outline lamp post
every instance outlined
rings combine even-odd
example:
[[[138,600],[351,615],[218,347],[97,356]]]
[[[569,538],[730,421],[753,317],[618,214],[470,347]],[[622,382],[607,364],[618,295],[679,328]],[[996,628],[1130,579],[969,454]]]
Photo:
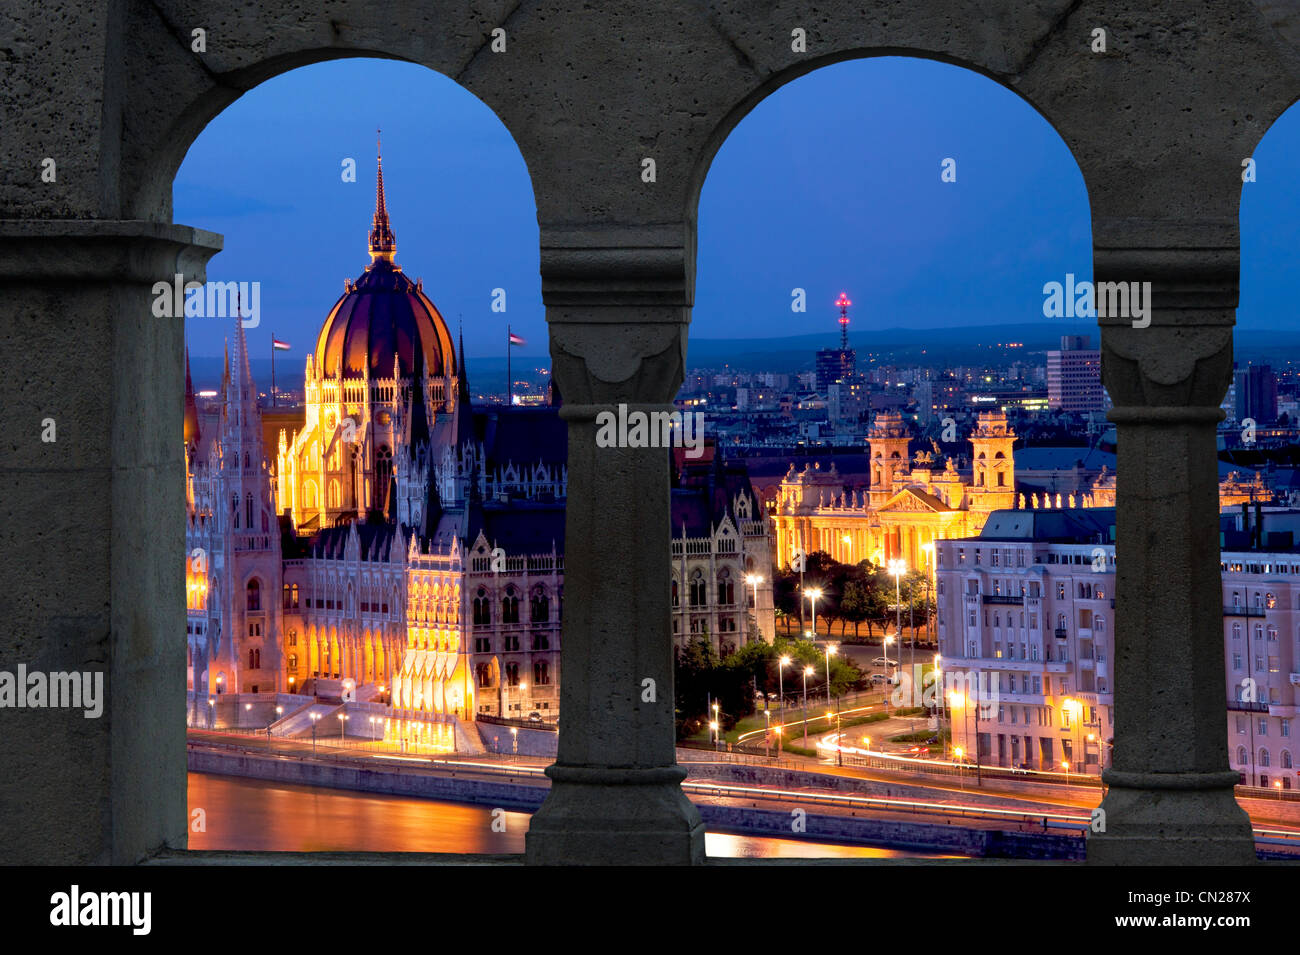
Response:
[[[771,731],[770,716],[770,711],[766,706],[763,711],[765,718],[765,755],[770,756]]]
[[[906,572],[906,562],[900,558],[888,560],[888,571],[895,576],[896,588],[896,628],[895,632],[899,637],[900,648],[899,663],[901,668],[901,600],[900,583],[901,575]],[[888,669],[888,657],[886,652],[886,657]]]
[[[788,656],[782,656],[779,660],[779,682],[780,710],[779,721],[782,726],[784,723],[784,704],[783,681],[783,671],[786,666],[790,665],[792,659]]]
[[[831,704],[831,681],[830,656],[835,653],[837,648],[835,644],[828,642],[825,651],[827,682],[827,703],[829,708]]]
[[[962,747],[954,747],[953,753],[955,758],[958,762],[959,787],[964,791],[964,767],[962,763],[962,759],[964,752]]]
[[[509,727],[512,735],[512,746],[513,756],[517,758],[518,750],[518,727]]]
[[[215,697],[208,697],[209,708],[209,728],[214,728],[215,724]]]
[[[715,737],[715,750],[719,748],[721,743],[720,736],[720,725],[719,704],[716,700],[712,702],[712,707],[714,719],[711,725],[714,731]]]
[[[275,708],[275,712],[277,716],[277,719],[283,714],[283,707],[278,704]],[[275,721],[268,723],[267,731],[268,741],[271,739],[271,730]]]
[[[812,610],[812,638],[815,643],[817,637],[816,630],[816,602],[822,595],[822,591],[818,588],[807,588],[804,593],[810,601]]]
[[[887,682],[887,687],[894,687],[894,675],[890,668],[890,662],[888,656],[888,644],[894,641],[894,637],[887,634],[882,639],[882,646],[884,653]],[[884,692],[883,703],[886,714],[888,711],[890,690],[887,688]]]
[[[320,718],[320,714],[313,712],[309,714],[312,721],[313,745],[313,755],[315,756],[317,749],[317,723]]]
[[[807,677],[814,672],[812,666],[806,666],[803,671],[803,743],[805,750],[807,747]]]
[[[345,724],[349,717],[345,714],[338,714],[340,729],[340,738],[341,746],[345,741],[344,734]]]

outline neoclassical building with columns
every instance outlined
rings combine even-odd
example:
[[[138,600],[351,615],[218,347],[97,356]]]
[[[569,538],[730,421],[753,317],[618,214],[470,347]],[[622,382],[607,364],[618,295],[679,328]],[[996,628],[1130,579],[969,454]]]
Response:
[[[919,453],[914,461],[909,456],[909,433],[900,414],[894,410],[875,414],[869,434],[869,484],[863,488],[848,485],[833,464],[825,471],[813,464],[797,472],[793,464],[780,484],[773,514],[778,562],[787,566],[796,550],[826,552],[835,560],[849,564],[867,560],[882,567],[890,559],[902,558],[910,569],[929,569],[932,565],[934,540],[977,535],[992,511],[1015,506],[1016,496],[1012,447],[1015,437],[1003,412],[981,412],[971,436],[971,468],[958,471],[951,456],[939,468],[930,452]]]

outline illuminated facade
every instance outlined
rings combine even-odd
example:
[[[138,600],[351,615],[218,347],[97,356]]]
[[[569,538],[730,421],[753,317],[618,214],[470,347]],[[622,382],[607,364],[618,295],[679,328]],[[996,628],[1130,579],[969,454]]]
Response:
[[[464,361],[431,299],[394,263],[395,243],[386,208],[381,167],[369,247],[371,262],[329,311],[306,366],[302,425],[280,431],[274,454],[267,454],[242,325],[235,318],[233,363],[229,360],[216,410],[200,415],[187,374],[186,417],[189,689],[192,714],[223,693],[294,693],[335,699],[348,687],[359,701],[389,704],[386,728],[418,726],[419,739],[450,748],[456,722],[484,715],[558,719],[567,473],[567,426],[552,407],[472,407]],[[773,636],[771,538],[751,485],[720,462],[681,469],[672,512],[687,538],[674,541],[672,565],[690,598],[674,616],[686,633],[709,634],[716,648]],[[752,576],[760,576],[755,611]]]
[[[912,569],[930,567],[934,540],[977,535],[991,511],[1015,506],[1016,499],[1012,448],[1015,438],[1002,412],[980,412],[972,437],[972,471],[960,474],[949,457],[944,468],[937,468],[929,452],[909,458],[909,434],[900,413],[889,411],[876,414],[869,435],[869,484],[864,489],[847,486],[833,466],[825,472],[814,466],[796,472],[793,464],[782,481],[773,516],[778,560],[785,565],[796,550],[824,551],[840,562],[855,563],[865,559],[880,565],[893,558],[903,558]]]

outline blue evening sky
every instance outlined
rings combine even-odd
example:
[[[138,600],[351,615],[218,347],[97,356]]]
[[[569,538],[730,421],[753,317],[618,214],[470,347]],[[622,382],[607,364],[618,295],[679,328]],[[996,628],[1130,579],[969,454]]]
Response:
[[[775,337],[812,331],[836,332],[834,300],[842,289],[851,297],[854,339],[874,328],[933,328],[1041,321],[1044,282],[1091,278],[1089,205],[1082,177],[1062,139],[1027,103],[989,79],[956,67],[924,60],[889,57],[836,64],[789,83],[760,103],[734,130],[714,159],[700,199],[698,282],[691,336],[713,339]],[[529,341],[521,356],[544,356],[546,333],[538,270],[538,226],[528,171],[510,135],[489,108],[446,77],[407,63],[351,58],[295,70],[262,84],[214,119],[193,144],[175,180],[175,221],[223,233],[226,249],[209,263],[210,280],[261,281],[261,325],[247,333],[254,356],[267,356],[272,332],[294,347],[284,358],[296,375],[330,307],[369,260],[365,245],[374,205],[375,128],[382,128],[386,192],[401,265],[423,285],[454,331],[462,317],[468,356],[503,356],[507,322]],[[1276,124],[1255,152],[1259,181],[1246,186],[1242,209],[1242,328],[1281,328],[1290,324],[1289,296],[1299,280],[1300,202],[1296,161],[1300,116],[1294,108]],[[189,318],[186,338],[195,356],[220,356],[229,322]],[[791,313],[791,289],[807,290],[808,312]],[[941,162],[956,159],[956,183],[941,182]],[[495,288],[506,289],[506,314],[490,310]],[[356,182],[341,181],[343,159],[356,159]]]

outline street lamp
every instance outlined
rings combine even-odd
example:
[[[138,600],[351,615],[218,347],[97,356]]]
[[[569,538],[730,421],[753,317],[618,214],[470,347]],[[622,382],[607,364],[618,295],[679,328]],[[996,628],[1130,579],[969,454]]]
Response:
[[[813,667],[809,665],[802,670],[803,678],[803,740],[804,748],[807,749],[807,677],[814,672]]]
[[[887,634],[882,639],[882,645],[885,661],[885,667],[888,687],[894,686],[894,674],[890,670],[890,662],[888,656],[888,645],[896,639],[892,636]],[[886,714],[888,711],[888,707],[890,691],[887,688],[884,692],[883,702]],[[901,658],[899,664],[901,668]]]
[[[283,707],[277,704],[275,711],[277,719],[283,714]],[[270,740],[272,727],[275,721],[273,719],[268,725],[267,729],[268,741]]]
[[[779,658],[779,678],[780,710],[780,723],[784,725],[784,705],[783,682],[783,671],[786,666],[790,665],[792,659],[788,656],[783,656]]]
[[[513,755],[517,758],[518,748],[517,750],[518,740],[518,728],[514,727],[509,727],[512,735],[512,743]]]
[[[711,725],[715,732],[715,750],[720,746],[720,725],[719,704],[715,699],[712,704],[714,719]]]
[[[344,733],[345,723],[349,717],[345,714],[338,714],[338,718],[340,722],[340,737],[341,745],[344,741]]]
[[[831,704],[831,681],[830,656],[836,652],[837,648],[835,644],[828,642],[825,651],[827,682],[827,698],[828,708]]]
[[[812,611],[812,636],[814,643],[816,640],[816,602],[822,595],[821,589],[817,588],[809,588],[804,590],[804,594],[808,597],[811,603]]]
[[[959,784],[961,789],[964,790],[964,767],[962,764],[962,759],[964,752],[963,747],[954,747],[954,756],[958,763],[959,773]]]
[[[309,714],[312,721],[313,745],[313,755],[316,755],[317,743],[317,723],[321,717],[320,714],[313,711]]]
[[[215,697],[209,697],[208,701],[210,709],[209,712],[210,716],[209,723],[210,728],[214,727],[215,723]]]
[[[888,572],[895,576],[896,588],[896,629],[895,633],[901,637],[901,600],[900,585],[901,575],[906,574],[906,562],[900,558],[888,560]],[[901,638],[899,663],[901,669]]]

